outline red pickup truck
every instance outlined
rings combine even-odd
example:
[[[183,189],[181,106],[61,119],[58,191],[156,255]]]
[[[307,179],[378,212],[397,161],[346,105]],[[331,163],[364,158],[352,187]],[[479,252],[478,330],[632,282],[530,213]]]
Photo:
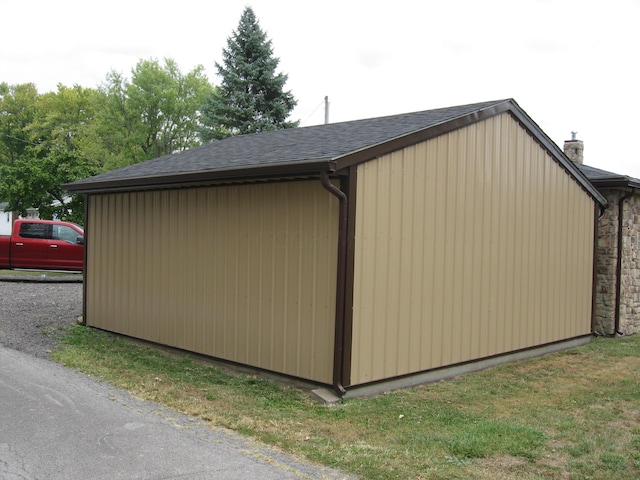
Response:
[[[24,269],[47,270],[82,271],[84,260],[84,232],[82,228],[70,222],[21,219],[14,221],[11,236],[0,236],[0,269]]]

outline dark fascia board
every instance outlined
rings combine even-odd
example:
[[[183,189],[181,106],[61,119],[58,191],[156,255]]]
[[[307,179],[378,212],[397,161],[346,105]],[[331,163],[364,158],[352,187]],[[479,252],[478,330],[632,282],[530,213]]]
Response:
[[[285,163],[266,166],[254,166],[242,168],[232,168],[207,172],[194,172],[170,175],[164,175],[144,177],[137,177],[132,179],[110,180],[99,182],[86,182],[76,185],[72,183],[61,186],[72,193],[89,194],[174,188],[208,185],[220,183],[256,181],[295,176],[317,175],[322,171],[335,172],[335,163],[331,161],[321,161],[319,162]]]
[[[518,105],[513,100],[513,109],[509,111],[532,136],[569,174],[573,176],[585,191],[603,208],[607,207],[608,201],[578,168],[564,153]]]
[[[481,110],[390,140],[335,159],[337,169],[341,170],[353,165],[368,161],[408,146],[432,139],[439,136],[506,112],[510,113],[549,154],[565,169],[594,200],[604,207],[607,203],[606,198],[597,190],[574,164],[564,154],[559,148],[519,106],[513,99],[509,99]]]

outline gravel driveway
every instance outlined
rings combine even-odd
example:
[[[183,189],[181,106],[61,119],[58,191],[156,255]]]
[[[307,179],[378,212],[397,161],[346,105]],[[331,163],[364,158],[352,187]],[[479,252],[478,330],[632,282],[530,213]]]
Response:
[[[82,313],[82,283],[67,283],[42,281],[24,282],[8,281],[9,279],[0,278],[0,343],[6,347],[24,352],[37,357],[48,357],[50,353],[63,333],[59,327],[73,324]]]

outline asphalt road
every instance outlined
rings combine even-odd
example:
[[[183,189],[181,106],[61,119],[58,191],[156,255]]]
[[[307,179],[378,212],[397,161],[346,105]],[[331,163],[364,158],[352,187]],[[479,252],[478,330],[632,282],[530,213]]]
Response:
[[[221,429],[211,429],[198,421],[156,404],[137,400],[125,392],[87,376],[65,368],[53,362],[0,346],[0,480],[92,480],[229,479],[335,479],[347,477],[338,472],[308,464]]]

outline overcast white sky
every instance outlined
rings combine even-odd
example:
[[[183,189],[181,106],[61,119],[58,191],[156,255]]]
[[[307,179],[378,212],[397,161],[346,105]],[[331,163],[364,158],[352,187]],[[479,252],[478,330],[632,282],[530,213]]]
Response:
[[[57,84],[97,87],[112,69],[128,76],[139,59],[173,58],[185,74],[201,63],[213,84],[219,83],[214,67],[245,6],[252,6],[280,61],[279,70],[290,77],[286,86],[299,102],[291,118],[301,120],[304,127],[324,122],[324,96],[330,97],[330,122],[345,121],[513,97],[560,148],[574,130],[585,145],[585,164],[640,178],[640,149],[634,145],[640,138],[640,0],[426,0],[379,2],[355,0],[305,2],[298,0],[155,1],[141,0],[94,2],[83,0],[0,0],[0,80],[12,84],[35,82],[40,92],[55,90]]]

